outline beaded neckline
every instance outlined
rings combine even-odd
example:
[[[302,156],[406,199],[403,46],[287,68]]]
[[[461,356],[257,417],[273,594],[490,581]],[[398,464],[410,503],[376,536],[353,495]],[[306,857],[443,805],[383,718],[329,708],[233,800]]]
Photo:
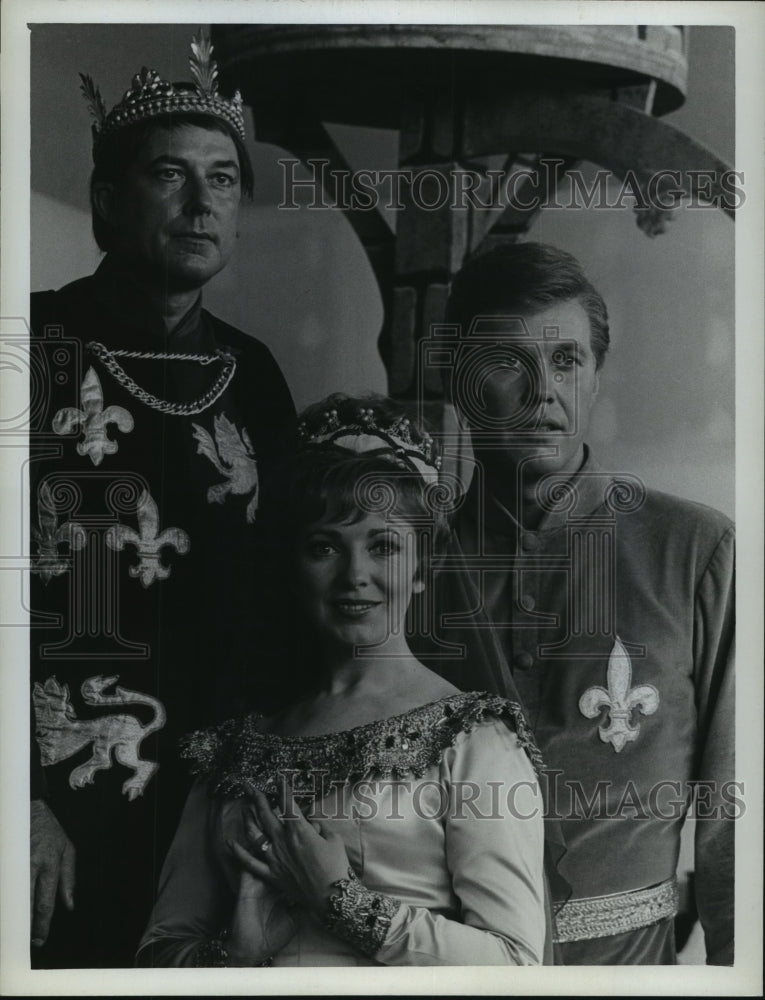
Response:
[[[278,772],[290,773],[293,790],[298,798],[316,796],[318,775],[322,785],[351,783],[363,778],[382,779],[401,779],[409,776],[422,777],[427,768],[439,763],[445,751],[454,744],[458,736],[493,718],[503,721],[517,736],[519,743],[537,772],[543,768],[543,762],[520,706],[499,696],[480,692],[468,692],[450,696],[395,716],[334,733],[308,736],[282,736],[257,730],[257,723],[262,716],[254,713],[187,736],[181,742],[181,756],[190,761],[192,773],[206,779],[213,794],[241,798],[252,785],[269,795],[276,794]]]

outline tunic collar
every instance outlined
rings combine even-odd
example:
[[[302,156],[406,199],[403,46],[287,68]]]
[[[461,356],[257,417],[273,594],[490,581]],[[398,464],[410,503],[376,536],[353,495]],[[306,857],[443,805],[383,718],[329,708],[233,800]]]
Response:
[[[535,539],[564,529],[572,516],[585,517],[604,504],[606,492],[613,482],[611,475],[603,471],[592,455],[588,446],[584,444],[584,460],[579,470],[568,480],[557,481],[550,491],[550,509],[545,511],[537,527],[533,531],[524,527],[493,494],[488,493],[484,509],[480,505],[481,487],[474,479],[468,491],[463,524],[472,533],[479,535],[478,526],[482,527],[481,537],[495,539],[503,543],[497,547],[514,549],[519,541],[523,540],[523,548],[533,552],[532,544]]]
[[[110,346],[151,351],[181,351],[185,353],[214,352],[215,344],[212,332],[202,321],[201,293],[173,331],[168,335],[162,316],[140,287],[114,256],[107,254],[90,280],[90,290],[94,299],[102,308],[119,317],[118,322],[100,331],[98,339]],[[125,329],[130,330],[130,343],[123,343]]]

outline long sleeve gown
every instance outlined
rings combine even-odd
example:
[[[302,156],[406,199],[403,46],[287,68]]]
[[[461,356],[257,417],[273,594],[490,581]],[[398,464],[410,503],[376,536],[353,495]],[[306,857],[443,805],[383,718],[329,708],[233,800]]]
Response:
[[[245,781],[273,796],[278,772],[286,773],[307,816],[339,834],[345,843],[351,867],[377,908],[388,915],[384,933],[365,933],[357,918],[331,930],[311,912],[295,909],[296,935],[272,960],[275,966],[464,965],[530,965],[543,963],[547,931],[545,914],[543,808],[535,771],[541,762],[518,705],[502,698],[474,692],[455,695],[395,717],[324,736],[282,737],[260,731],[260,717],[254,714],[190,736],[185,749],[198,776],[164,867],[157,902],[139,952],[139,963],[177,967],[197,964],[204,945],[229,924],[240,876],[226,840],[243,840]]]

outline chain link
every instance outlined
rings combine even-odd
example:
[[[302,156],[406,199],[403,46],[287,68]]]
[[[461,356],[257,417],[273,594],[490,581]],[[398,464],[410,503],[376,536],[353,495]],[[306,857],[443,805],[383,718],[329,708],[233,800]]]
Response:
[[[125,388],[132,396],[150,407],[164,414],[183,416],[199,414],[215,403],[227,388],[236,370],[236,360],[231,354],[218,350],[215,355],[131,351],[124,349],[110,350],[99,342],[91,341],[85,345],[102,363],[119,384]],[[218,361],[223,362],[223,367],[217,379],[206,393],[197,400],[186,403],[174,403],[157,397],[141,387],[128,375],[116,359],[119,357],[148,360],[193,361],[203,365]]]

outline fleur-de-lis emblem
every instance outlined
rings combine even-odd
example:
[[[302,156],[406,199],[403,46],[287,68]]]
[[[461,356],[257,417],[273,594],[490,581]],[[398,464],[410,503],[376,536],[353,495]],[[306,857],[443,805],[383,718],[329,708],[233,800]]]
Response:
[[[80,426],[84,437],[83,441],[77,443],[77,453],[83,456],[89,455],[94,465],[99,466],[105,454],[115,454],[118,449],[118,443],[108,438],[106,430],[108,424],[115,424],[122,433],[129,433],[134,427],[133,416],[124,408],[115,404],[103,409],[103,395],[101,383],[92,365],[86,373],[81,386],[82,410],[72,407],[61,408],[54,416],[52,426],[55,433],[61,435],[70,434]]]
[[[620,752],[627,743],[637,740],[640,728],[639,723],[632,725],[631,718],[633,710],[638,709],[644,715],[652,715],[659,707],[659,692],[653,685],[647,684],[631,688],[632,671],[630,657],[617,636],[609,658],[607,670],[607,689],[600,686],[593,686],[583,693],[579,701],[579,709],[586,718],[596,718],[602,706],[609,709],[610,725],[599,727],[599,737],[604,742],[610,742],[616,752]]]
[[[85,545],[87,540],[84,528],[77,522],[68,521],[59,526],[55,506],[49,485],[44,481],[40,487],[38,498],[38,516],[39,528],[32,526],[32,536],[38,546],[38,552],[35,558],[33,571],[40,574],[46,584],[55,576],[63,574],[68,568],[68,561],[59,551],[59,544],[69,544],[71,552],[80,551]]]
[[[136,547],[139,558],[138,564],[128,568],[130,576],[139,578],[145,589],[156,580],[166,579],[171,574],[171,567],[163,565],[160,560],[161,549],[165,546],[173,548],[180,554],[186,554],[190,548],[190,541],[186,532],[179,528],[174,527],[166,529],[159,533],[159,518],[157,504],[146,490],[139,499],[136,511],[138,531],[124,525],[114,525],[108,529],[105,539],[108,546],[116,551],[122,550],[129,543]]]

